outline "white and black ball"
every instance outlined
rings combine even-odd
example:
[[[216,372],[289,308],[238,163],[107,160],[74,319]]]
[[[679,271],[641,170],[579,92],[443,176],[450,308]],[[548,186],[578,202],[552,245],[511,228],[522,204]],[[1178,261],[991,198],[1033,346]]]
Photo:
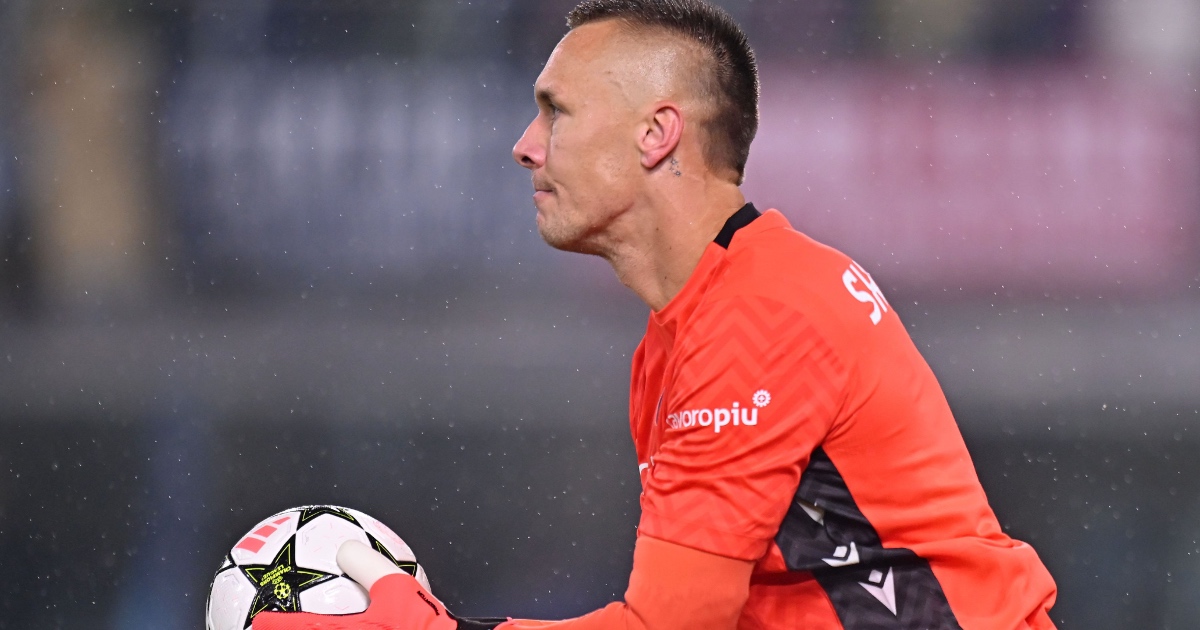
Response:
[[[377,551],[415,578],[428,590],[428,579],[408,545],[389,528],[367,514],[353,509],[328,505],[313,505],[292,508],[270,516],[256,525],[237,542],[225,557],[213,580],[206,607],[206,630],[243,630],[250,628],[253,617],[262,611],[302,611],[326,614],[350,614],[364,611],[369,603],[367,592],[342,572],[335,559],[339,548],[345,541],[356,540]]]

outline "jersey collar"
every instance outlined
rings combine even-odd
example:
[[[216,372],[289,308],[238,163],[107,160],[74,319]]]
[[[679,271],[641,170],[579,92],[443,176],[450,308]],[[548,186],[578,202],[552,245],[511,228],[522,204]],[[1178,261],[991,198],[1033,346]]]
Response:
[[[746,203],[739,210],[729,217],[713,242],[727,250],[735,232],[748,225],[756,219],[760,217],[761,213],[756,209],[752,203]]]
[[[660,337],[661,342],[668,348],[673,345],[676,331],[682,321],[686,319],[698,304],[725,256],[735,233],[763,215],[750,202],[743,206],[728,219],[715,239],[706,249],[694,271],[679,293],[661,310],[651,312],[649,330]]]

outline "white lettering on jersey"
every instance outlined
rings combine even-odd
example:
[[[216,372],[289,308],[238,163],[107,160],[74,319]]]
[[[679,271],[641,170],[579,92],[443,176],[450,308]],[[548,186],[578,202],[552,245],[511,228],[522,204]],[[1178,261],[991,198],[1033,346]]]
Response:
[[[728,426],[757,426],[759,408],[764,407],[770,403],[770,393],[760,388],[752,397],[754,408],[744,408],[737,402],[732,402],[730,408],[702,409],[684,410],[666,415],[666,424],[669,429],[683,429],[692,428],[696,426],[713,428],[714,433],[720,433],[722,429]]]
[[[842,275],[843,283],[852,296],[860,302],[872,304],[873,308],[870,317],[872,323],[876,325],[880,323],[883,314],[889,310],[889,305],[879,287],[867,272],[853,261],[850,266]],[[865,288],[856,288],[860,282]]]

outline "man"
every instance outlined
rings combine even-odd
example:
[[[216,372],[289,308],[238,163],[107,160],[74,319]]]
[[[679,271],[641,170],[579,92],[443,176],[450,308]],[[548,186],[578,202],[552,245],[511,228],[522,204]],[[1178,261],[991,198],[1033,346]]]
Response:
[[[1049,628],[1056,586],[1031,548],[1004,535],[990,509],[941,390],[873,279],[847,256],[804,237],[775,210],[759,213],[738,189],[757,124],[757,72],[746,38],[725,13],[698,0],[596,0],[580,4],[567,18],[571,29],[556,48],[534,86],[539,112],[514,148],[514,159],[532,172],[538,231],[555,248],[601,256],[652,310],[645,336],[634,357],[629,418],[642,474],[641,520],[626,600],[579,618],[558,622],[456,620],[405,575],[377,578],[371,558],[346,557],[343,568],[372,587],[369,612],[342,618],[279,614],[256,617],[254,628],[560,628],[570,630],[621,628],[953,628],[984,629]]]

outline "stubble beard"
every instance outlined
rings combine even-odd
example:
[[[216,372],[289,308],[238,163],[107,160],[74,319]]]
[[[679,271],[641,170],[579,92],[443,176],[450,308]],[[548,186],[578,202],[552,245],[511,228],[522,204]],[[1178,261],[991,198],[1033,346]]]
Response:
[[[555,219],[550,218],[550,213],[540,212],[537,226],[539,234],[545,243],[558,250],[573,253],[602,256],[604,254],[594,241],[598,228],[579,221],[573,221],[568,217],[559,216]],[[556,209],[560,214],[562,210]]]
[[[566,252],[586,254],[594,254],[584,243],[583,230],[559,223],[540,222],[538,226],[539,233],[544,242],[553,248]]]

